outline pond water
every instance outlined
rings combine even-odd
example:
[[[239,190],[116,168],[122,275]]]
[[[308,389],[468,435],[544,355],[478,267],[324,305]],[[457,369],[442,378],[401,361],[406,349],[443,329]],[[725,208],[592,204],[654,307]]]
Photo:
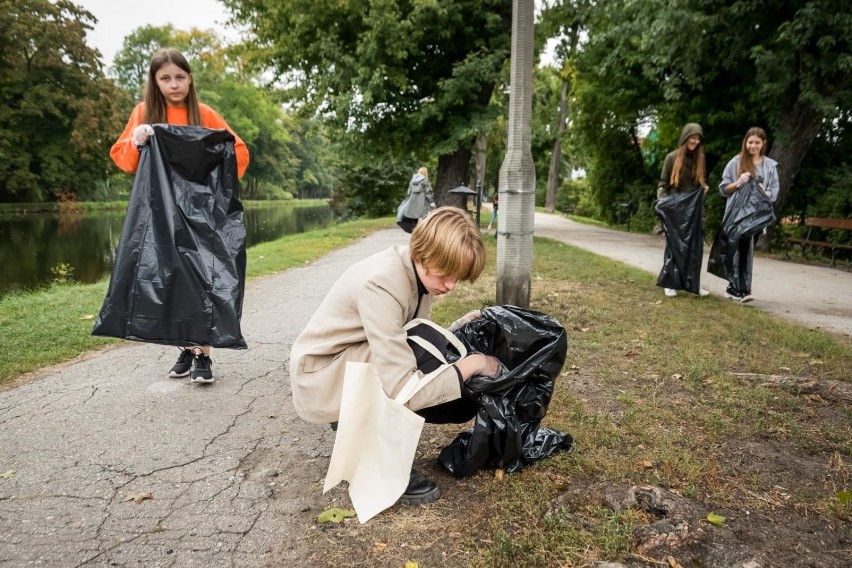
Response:
[[[0,297],[14,290],[29,290],[49,284],[64,275],[77,282],[88,283],[97,281],[111,272],[115,251],[122,229],[125,211],[98,211],[83,213],[37,213],[14,216],[0,215]],[[331,225],[334,221],[331,209],[326,205],[313,202],[307,205],[289,201],[246,205],[244,220],[247,232],[247,246],[276,239],[285,235],[299,233]]]

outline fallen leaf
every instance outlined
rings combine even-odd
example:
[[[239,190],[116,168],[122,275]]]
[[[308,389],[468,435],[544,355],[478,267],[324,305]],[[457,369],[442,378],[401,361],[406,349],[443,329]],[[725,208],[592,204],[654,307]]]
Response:
[[[94,319],[94,315],[88,314],[87,315],[83,315],[80,319],[86,321],[92,320]]]
[[[417,562],[411,561],[407,561],[405,565],[405,568],[419,568],[419,564]]]
[[[355,516],[355,511],[350,509],[342,509],[334,507],[329,507],[317,516],[317,521],[320,523],[327,523],[329,522],[340,523],[346,518]]]
[[[683,566],[675,560],[672,556],[668,556],[666,560],[671,568],[683,568]]]
[[[586,327],[587,328],[581,328],[580,330],[581,332],[585,332],[589,331],[590,328]]]
[[[652,462],[648,460],[643,460],[641,463],[642,467],[646,469],[654,467],[653,466],[653,462]]]
[[[133,501],[138,504],[145,500],[154,498],[153,494],[149,492],[143,492],[139,493],[131,493],[125,498],[123,502]]]
[[[374,543],[376,552],[384,552],[387,547],[387,543],[381,542],[376,542],[377,543]]]
[[[495,478],[498,480],[503,480],[504,478],[504,470],[500,469],[496,469],[498,470],[495,470]]]
[[[716,526],[722,526],[726,519],[725,517],[711,512],[707,514],[706,520],[710,523]]]
[[[674,373],[676,374],[673,374],[672,378],[676,380],[681,380],[683,377],[683,375],[678,373]]]
[[[0,478],[2,478],[7,479],[12,477],[16,472],[17,471],[13,469],[9,469],[2,474],[0,474]]]

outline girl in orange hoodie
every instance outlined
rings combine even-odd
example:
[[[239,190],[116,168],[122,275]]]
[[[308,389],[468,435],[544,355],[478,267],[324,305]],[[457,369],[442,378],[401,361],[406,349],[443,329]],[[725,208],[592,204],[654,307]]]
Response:
[[[151,124],[166,123],[174,125],[197,125],[212,129],[227,129],[234,137],[238,176],[242,177],[249,164],[249,153],[245,143],[231,129],[221,115],[207,105],[199,102],[189,64],[183,55],[175,49],[165,48],[157,51],[152,58],[149,68],[143,101],[135,107],[123,132],[110,151],[110,155],[117,166],[127,173],[136,174],[139,160],[139,148],[145,145],[153,131]],[[191,381],[199,383],[213,383],[210,346],[190,346],[182,349],[179,358],[169,373],[169,377],[184,377],[191,374]]]

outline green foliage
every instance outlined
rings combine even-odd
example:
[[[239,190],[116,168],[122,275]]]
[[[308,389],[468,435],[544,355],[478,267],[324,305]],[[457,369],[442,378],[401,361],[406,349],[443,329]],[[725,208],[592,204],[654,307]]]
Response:
[[[842,212],[849,200],[843,165],[848,155],[822,163],[819,154],[832,155],[821,139],[848,149],[849,131],[842,124],[851,109],[852,50],[848,31],[852,25],[852,13],[827,0],[789,2],[774,8],[744,0],[673,3],[663,0],[616,0],[595,3],[585,15],[584,27],[588,40],[575,61],[578,71],[573,88],[572,123],[575,127],[575,142],[584,154],[578,158],[587,167],[595,196],[605,217],[620,196],[616,186],[626,184],[637,211],[644,211],[654,199],[654,182],[666,153],[674,149],[681,126],[688,121],[704,125],[710,187],[718,185],[724,165],[738,151],[744,131],[753,124],[766,127],[770,138],[770,156],[780,160],[781,192],[777,208],[783,207],[789,194],[791,204],[785,212],[826,209]],[[567,30],[575,3],[559,2],[545,14]],[[613,147],[613,131],[632,139],[647,134],[641,145],[642,164],[635,162],[635,148],[620,141]],[[721,200],[708,201],[708,216],[721,216]],[[632,185],[624,176],[636,176]],[[600,172],[616,165],[615,171]],[[825,198],[825,206],[815,204]]]
[[[0,201],[16,202],[73,199],[105,178],[109,161],[108,149],[120,130],[127,102],[121,91],[104,78],[98,52],[86,46],[85,37],[93,22],[93,16],[67,0],[52,2],[45,0],[8,0],[0,3]]]
[[[247,53],[257,66],[273,71],[287,88],[285,96],[309,113],[315,111],[349,137],[358,138],[373,148],[373,152],[387,155],[450,156],[457,151],[468,152],[477,134],[495,119],[488,102],[509,54],[510,3],[499,0],[408,1],[384,0],[377,2],[317,2],[313,0],[224,0],[238,22],[248,25],[256,36]],[[467,159],[448,165],[434,181],[438,202],[450,185],[467,179]]]
[[[363,216],[374,217],[396,214],[397,207],[404,197],[411,177],[416,170],[411,165],[413,160],[396,160],[392,158],[380,159],[352,159],[341,170],[338,184],[332,197],[331,205],[336,215],[344,219]]]

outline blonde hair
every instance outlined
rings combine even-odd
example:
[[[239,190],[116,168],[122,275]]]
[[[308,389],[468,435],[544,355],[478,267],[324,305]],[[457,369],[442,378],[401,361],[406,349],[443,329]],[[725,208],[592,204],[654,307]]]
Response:
[[[428,171],[426,167],[421,167],[418,169],[418,173],[428,178]]]
[[[434,210],[418,222],[412,233],[410,244],[410,255],[413,261],[420,264],[430,272],[446,277],[453,277],[463,281],[475,281],[482,272],[485,262],[485,248],[479,229],[467,213],[458,208],[445,206]]]

